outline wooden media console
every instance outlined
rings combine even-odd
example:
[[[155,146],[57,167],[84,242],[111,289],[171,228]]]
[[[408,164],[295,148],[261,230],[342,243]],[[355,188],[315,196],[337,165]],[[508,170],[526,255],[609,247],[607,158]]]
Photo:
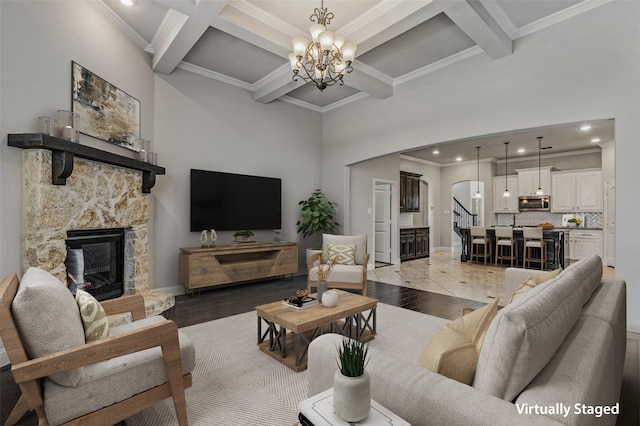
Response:
[[[267,243],[243,244],[236,246],[221,246],[205,248],[181,248],[179,260],[179,281],[186,289],[190,290],[219,285],[292,274],[298,272],[298,255],[296,243],[281,242],[279,243]]]

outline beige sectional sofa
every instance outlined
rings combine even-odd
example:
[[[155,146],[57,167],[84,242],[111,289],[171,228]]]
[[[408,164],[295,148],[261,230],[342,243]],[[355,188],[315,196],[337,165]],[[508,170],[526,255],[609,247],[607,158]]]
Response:
[[[533,288],[500,310],[489,326],[478,358],[476,373],[471,387],[406,361],[370,348],[371,357],[367,369],[370,373],[372,398],[415,425],[499,425],[530,424],[615,425],[626,349],[626,283],[620,280],[602,279],[602,261],[594,255],[570,266],[556,277]],[[331,387],[336,366],[335,347],[341,336],[328,334],[313,341],[309,350],[309,396]],[[531,275],[537,275],[538,271],[509,268],[505,275],[505,301]],[[434,322],[443,323],[442,319],[434,317]]]

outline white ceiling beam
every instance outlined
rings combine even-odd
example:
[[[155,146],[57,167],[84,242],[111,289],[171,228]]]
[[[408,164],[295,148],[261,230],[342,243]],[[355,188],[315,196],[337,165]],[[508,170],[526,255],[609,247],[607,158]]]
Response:
[[[430,1],[397,1],[381,2],[377,6],[336,32],[358,44],[358,55],[363,54],[443,12],[443,4],[436,2]]]
[[[393,95],[394,87],[392,78],[359,61],[354,61],[352,73],[347,74],[344,79],[346,85],[366,93],[379,99],[384,99]]]
[[[183,8],[181,12],[170,8],[154,38],[155,43],[153,47],[155,53],[153,57],[152,64],[154,71],[165,74],[170,74],[174,70],[209,27],[212,21],[216,19],[221,10],[228,3],[225,1],[209,1],[200,3],[196,5],[185,3],[191,7]],[[176,3],[168,2],[174,5]],[[182,12],[188,12],[188,15]]]
[[[297,82],[292,80],[292,72],[289,64],[287,63],[259,81],[255,83],[255,88],[253,92],[253,99],[258,102],[265,103],[265,104],[271,102],[305,84],[303,80],[300,77]]]
[[[486,52],[491,58],[496,59],[509,55],[513,52],[513,43],[511,39],[494,18],[478,0],[446,0],[441,2],[444,6],[444,10],[448,17]]]

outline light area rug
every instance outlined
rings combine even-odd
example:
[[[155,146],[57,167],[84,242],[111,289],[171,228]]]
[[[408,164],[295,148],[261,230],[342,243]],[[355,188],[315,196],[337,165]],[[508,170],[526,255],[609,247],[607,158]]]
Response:
[[[193,386],[186,391],[188,417],[190,426],[234,426],[238,425],[265,426],[292,426],[297,422],[297,403],[307,398],[308,378],[307,370],[296,373],[259,350],[257,346],[257,317],[254,311],[180,329],[194,342],[196,353],[196,364],[193,374]],[[370,347],[379,349],[415,363],[427,342],[447,320],[380,303],[377,310],[377,336],[369,343]],[[127,426],[167,426],[177,424],[171,399],[168,399],[126,420]]]

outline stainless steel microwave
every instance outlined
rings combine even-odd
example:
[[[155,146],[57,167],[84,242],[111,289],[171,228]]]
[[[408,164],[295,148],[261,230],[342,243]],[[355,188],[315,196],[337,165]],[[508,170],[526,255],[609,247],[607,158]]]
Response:
[[[550,196],[546,195],[542,195],[538,196],[520,196],[518,199],[518,211],[550,211]]]

